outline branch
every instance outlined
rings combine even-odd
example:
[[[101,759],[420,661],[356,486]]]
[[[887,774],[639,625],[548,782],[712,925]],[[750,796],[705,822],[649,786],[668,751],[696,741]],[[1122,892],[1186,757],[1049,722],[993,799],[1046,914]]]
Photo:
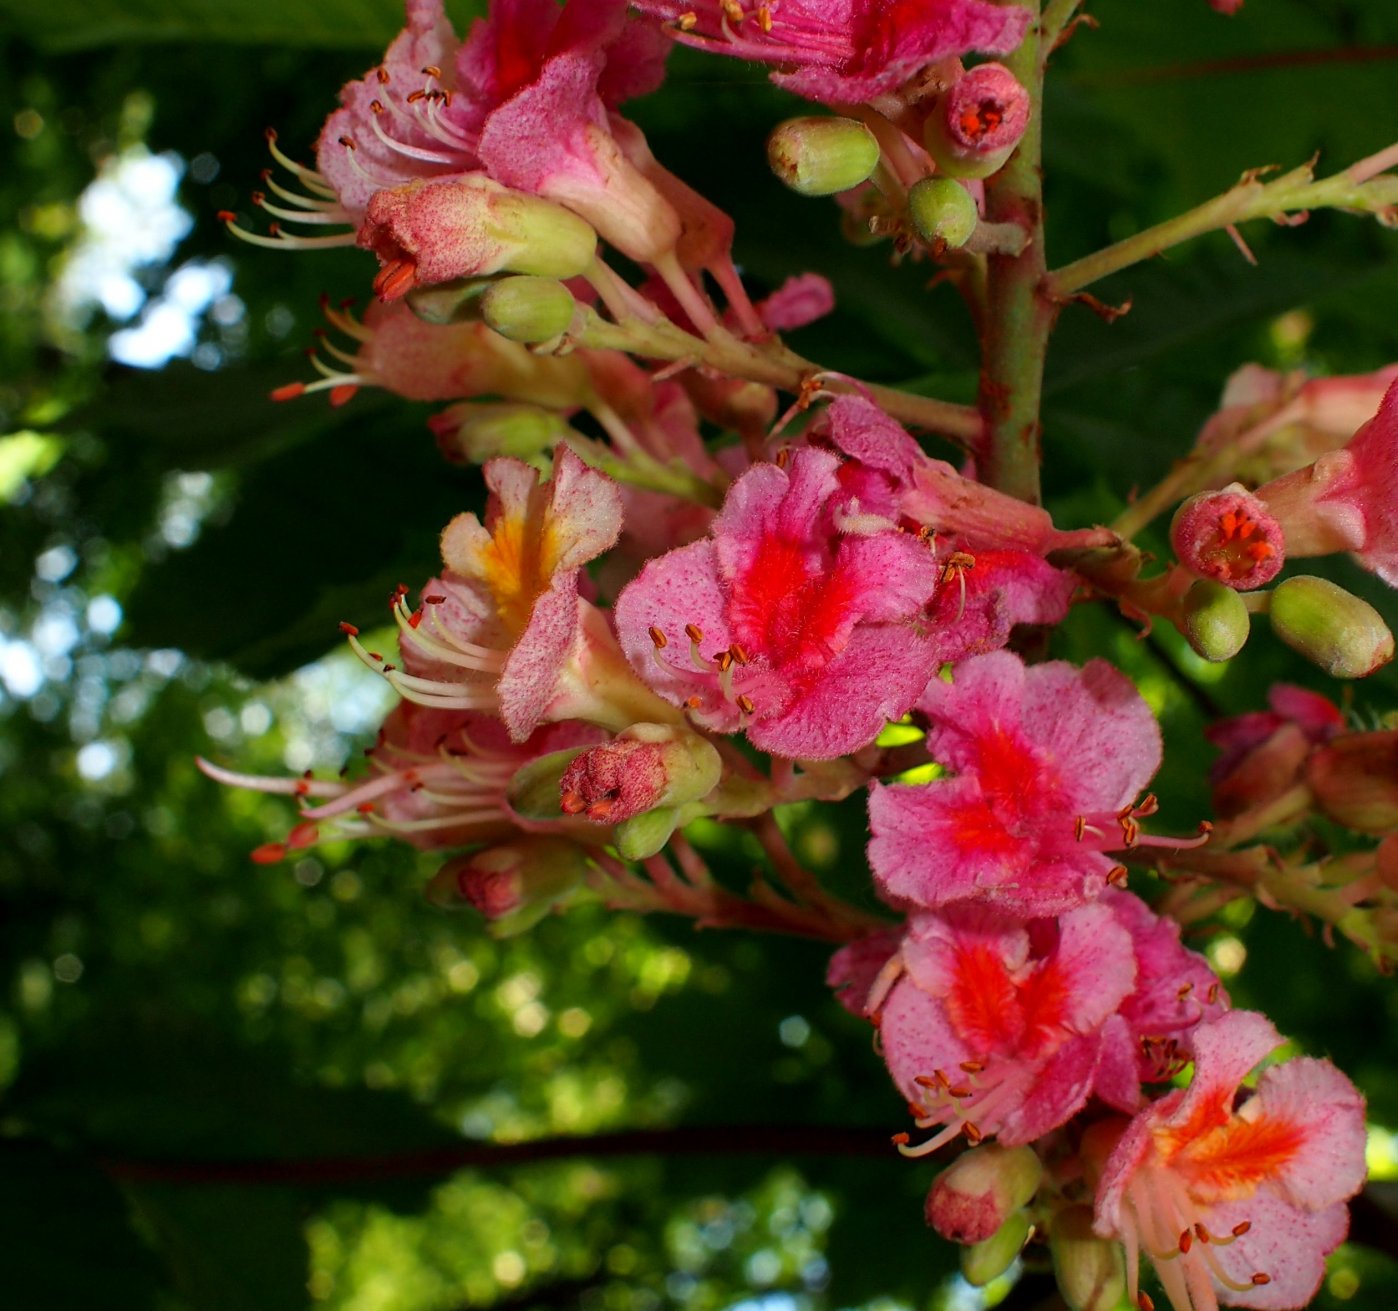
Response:
[[[1316,208],[1331,208],[1372,213],[1388,226],[1398,224],[1398,175],[1378,176],[1398,162],[1398,146],[1393,146],[1317,183],[1313,173],[1313,162],[1294,169],[1268,184],[1260,180],[1265,170],[1249,170],[1233,188],[1202,205],[1048,274],[1043,285],[1044,293],[1062,303],[1088,285],[1197,236],[1259,218],[1281,219],[1288,214],[1303,215]]]

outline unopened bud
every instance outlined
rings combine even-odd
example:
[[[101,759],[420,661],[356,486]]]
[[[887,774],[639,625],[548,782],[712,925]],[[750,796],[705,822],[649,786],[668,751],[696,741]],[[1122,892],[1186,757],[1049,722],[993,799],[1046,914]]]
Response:
[[[1180,561],[1193,572],[1241,592],[1263,587],[1279,573],[1285,557],[1283,531],[1265,503],[1236,483],[1228,488],[1201,493],[1186,500],[1177,510],[1170,528],[1172,545]]]
[[[560,779],[561,808],[565,814],[579,815],[602,824],[617,824],[659,807],[677,806],[698,799],[712,790],[722,776],[722,762],[715,748],[703,736],[675,726],[642,723],[633,725],[610,742],[584,750],[572,761]]]
[[[374,288],[382,300],[397,299],[417,287],[506,271],[552,278],[569,278],[584,272],[595,256],[596,232],[577,214],[538,197],[510,190],[479,173],[452,178],[414,182],[374,193],[358,237],[359,246],[373,250],[382,264]]]
[[[1013,1213],[993,1236],[981,1242],[963,1248],[960,1253],[961,1273],[968,1283],[978,1287],[984,1286],[1004,1273],[1019,1255],[1030,1235],[1031,1223],[1027,1212],[1022,1210]]]
[[[511,340],[528,343],[548,341],[566,332],[573,321],[576,303],[570,291],[559,281],[545,277],[515,276],[499,280],[482,296],[481,314],[486,323],[497,332]]]
[[[1306,778],[1320,808],[1328,817],[1349,828],[1378,836],[1398,830],[1398,730],[1346,734],[1313,751],[1307,762]]]
[[[835,117],[802,117],[785,121],[774,129],[767,141],[768,160],[773,172],[790,189],[807,196],[822,196],[852,189],[869,178],[880,160],[880,150],[876,138],[865,125],[855,120]]]
[[[929,177],[916,182],[908,192],[908,214],[919,235],[928,243],[941,242],[952,248],[958,248],[965,244],[976,228],[979,217],[976,202],[964,186],[951,177]]]
[[[1028,125],[1031,107],[1028,92],[1002,64],[990,62],[972,67],[943,94],[925,124],[924,143],[941,170],[951,177],[983,178],[997,171],[1009,158]]]
[[[1064,1207],[1055,1214],[1050,1226],[1049,1243],[1055,1275],[1059,1290],[1070,1311],[1116,1311],[1126,1300],[1126,1283],[1123,1251],[1118,1243],[1100,1237],[1094,1232],[1092,1209],[1085,1204]]]
[[[1394,638],[1377,611],[1366,602],[1328,580],[1313,576],[1297,576],[1281,582],[1271,594],[1270,619],[1278,638],[1334,677],[1359,678],[1371,673],[1394,658]]]
[[[1228,661],[1242,649],[1250,634],[1250,617],[1244,602],[1237,592],[1223,584],[1207,578],[1200,578],[1193,583],[1183,598],[1181,609],[1181,628],[1192,649],[1206,661]]]
[[[452,462],[482,464],[496,456],[507,456],[531,462],[576,433],[556,411],[522,403],[460,402],[428,420],[443,455]]]
[[[924,1205],[926,1222],[945,1238],[958,1243],[977,1243],[988,1239],[1000,1229],[1011,1213],[1026,1205],[1034,1197],[1042,1178],[1042,1164],[1033,1149],[1026,1146],[1007,1148],[990,1142],[966,1151],[936,1177]]]
[[[509,936],[534,925],[550,908],[582,884],[588,864],[582,847],[565,839],[540,836],[527,836],[449,860],[437,873],[424,890],[430,902],[448,908],[469,905],[491,922],[491,932],[498,936]]]

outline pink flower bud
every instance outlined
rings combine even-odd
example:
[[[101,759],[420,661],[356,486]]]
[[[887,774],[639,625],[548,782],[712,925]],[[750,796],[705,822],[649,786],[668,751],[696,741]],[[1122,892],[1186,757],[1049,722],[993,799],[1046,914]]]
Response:
[[[1007,1148],[991,1143],[970,1149],[937,1176],[928,1195],[925,1207],[926,1222],[947,1240],[967,1244],[985,1242],[998,1232],[1011,1215],[1032,1200],[1042,1178],[1042,1165],[1030,1146]]]
[[[548,909],[581,885],[586,869],[586,852],[575,843],[561,838],[527,836],[455,858],[444,864],[425,889],[428,900],[445,907],[468,904],[490,921],[496,933],[517,932],[535,923]]]
[[[1179,560],[1191,571],[1238,591],[1251,591],[1271,581],[1280,570],[1286,554],[1282,530],[1264,503],[1237,484],[1218,491],[1201,493],[1182,503],[1171,524],[1171,540]]]
[[[1028,125],[1031,107],[1029,94],[1004,65],[991,62],[972,67],[946,91],[925,125],[924,140],[930,154],[945,173],[955,177],[985,177],[997,171],[1011,155]]]
[[[573,213],[538,197],[510,191],[479,173],[430,182],[415,182],[374,193],[358,236],[358,245],[375,252],[382,266],[374,284],[380,299],[392,301],[417,286],[508,271],[557,278],[575,277],[592,262],[597,237],[590,225]]]
[[[702,797],[716,785],[723,769],[716,750],[705,739],[684,729],[652,724],[637,724],[610,742],[585,750],[573,760],[560,778],[561,807],[566,814],[581,815],[598,823],[617,824],[660,806],[674,806]]]
[[[1347,734],[1312,752],[1307,764],[1306,777],[1322,811],[1341,825],[1367,833],[1384,834],[1398,828],[1398,731],[1386,731]]]

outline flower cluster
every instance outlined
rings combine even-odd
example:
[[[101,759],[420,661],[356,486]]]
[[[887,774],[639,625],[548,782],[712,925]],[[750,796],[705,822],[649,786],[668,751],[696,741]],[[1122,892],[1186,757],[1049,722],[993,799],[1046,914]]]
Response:
[[[1283,1038],[1263,1015],[1233,1009],[1218,976],[1180,934],[1237,895],[1325,919],[1386,962],[1398,957],[1398,753],[1393,729],[1358,731],[1320,694],[1278,687],[1271,710],[1216,724],[1215,819],[1185,837],[1150,831],[1164,744],[1155,714],[1127,675],[1100,657],[1079,665],[1045,658],[1047,637],[1080,604],[1111,604],[1135,624],[1171,623],[1205,659],[1236,656],[1260,612],[1283,641],[1333,675],[1358,678],[1392,658],[1394,641],[1374,608],[1325,579],[1282,573],[1291,559],[1346,551],[1388,584],[1398,583],[1398,383],[1389,372],[1303,383],[1252,367],[1237,376],[1186,461],[1110,525],[1057,523],[1006,463],[1036,432],[994,362],[1015,344],[994,281],[1035,252],[1043,218],[1006,170],[1018,150],[1034,148],[1043,59],[991,61],[1043,36],[1028,7],[985,0],[766,0],[500,0],[460,39],[435,0],[408,0],[406,28],[325,122],[312,169],[269,142],[281,169],[253,199],[281,224],[338,228],[320,237],[234,231],[277,248],[356,245],[378,260],[369,310],[323,307],[347,347],[324,340],[318,380],[279,388],[278,400],[324,390],[336,406],[367,385],[446,406],[429,424],[447,460],[481,465],[489,503],[446,524],[435,576],[389,598],[397,651],[343,623],[354,652],[400,694],[359,779],[255,779],[204,763],[219,781],[295,796],[301,811],[286,837],[253,853],[267,863],[320,840],[388,835],[449,856],[427,889],[441,905],[470,905],[507,933],[588,894],[619,908],[689,914],[700,924],[795,932],[840,943],[827,977],[846,1009],[865,1019],[916,1128],[894,1139],[912,1158],[968,1144],[930,1189],[928,1222],[966,1249],[966,1273],[982,1283],[1005,1270],[1033,1231],[1047,1237],[1064,1297],[1076,1311],[1152,1303],[1140,1280],[1145,1256],[1176,1311],[1301,1307],[1314,1293],[1363,1177],[1363,1100],[1338,1069],[1312,1057],[1267,1065]],[[754,296],[733,263],[734,222],[660,163],[622,105],[659,86],[672,42],[760,64],[779,86],[837,112],[782,123],[768,141],[774,171],[803,195],[836,195],[851,237],[893,236],[897,255],[937,261],[966,298],[988,345],[976,409],[868,384],[801,359],[780,337],[833,310],[832,285],[811,272]],[[799,800],[832,804],[867,793],[869,880],[882,914],[835,899],[795,858],[771,812]],[[763,846],[767,868],[743,897],[714,881],[684,829],[696,818],[743,826]],[[1360,836],[1360,849],[1335,859],[1263,840],[1319,816]],[[1176,506],[1164,568],[1130,539]],[[1175,880],[1153,904],[1127,888],[1134,867]],[[1054,314],[1040,266],[1030,279],[1046,332]],[[924,433],[960,444],[960,464],[930,453]]]

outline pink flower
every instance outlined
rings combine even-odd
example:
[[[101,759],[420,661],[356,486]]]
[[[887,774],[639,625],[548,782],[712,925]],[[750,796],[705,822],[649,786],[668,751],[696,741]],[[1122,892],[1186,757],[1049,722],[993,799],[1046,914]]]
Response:
[[[608,106],[655,88],[663,78],[663,46],[642,24],[625,24],[625,6],[617,0],[575,0],[564,9],[549,0],[494,0],[489,17],[477,21],[464,44],[458,40],[445,16],[441,0],[407,0],[407,26],[389,47],[382,63],[341,91],[342,108],[328,118],[316,149],[319,178],[352,222],[358,222],[374,193],[418,180],[467,173],[480,168],[479,142],[491,114],[536,80],[554,59],[574,53],[599,56],[593,87]]]
[[[252,853],[256,863],[272,863],[319,842],[374,836],[395,836],[421,849],[432,850],[488,843],[542,826],[516,815],[505,800],[508,784],[515,771],[530,760],[553,751],[596,743],[605,734],[580,723],[544,726],[519,745],[511,742],[501,722],[480,712],[431,709],[406,701],[390,712],[373,746],[365,752],[372,774],[363,780],[261,777],[235,773],[200,759],[199,766],[209,777],[228,785],[293,796],[301,803],[300,819],[284,841],[266,844]]]
[[[1377,414],[1359,430],[1343,449],[1323,455],[1310,465],[1259,487],[1257,495],[1283,527],[1288,556],[1301,557],[1344,551],[1353,552],[1360,563],[1392,586],[1398,586],[1398,501],[1392,491],[1398,483],[1398,384],[1397,380],[1388,388]]]
[[[1266,1070],[1250,1095],[1241,1080],[1283,1040],[1265,1016],[1239,1010],[1200,1027],[1194,1034],[1194,1075],[1189,1087],[1167,1093],[1119,1130],[1106,1125],[1096,1131],[1098,1149],[1120,1134],[1101,1168],[1094,1216],[1097,1233],[1122,1240],[1126,1248],[1130,1297],[1136,1298],[1140,1254],[1148,1254],[1176,1311],[1215,1311],[1220,1303],[1260,1308],[1296,1308],[1310,1303],[1324,1274],[1324,1257],[1342,1241],[1348,1228],[1345,1201],[1364,1184],[1364,1101],[1349,1080],[1326,1061],[1301,1057]]]
[[[768,0],[749,4],[733,0],[639,0],[639,9],[667,21],[676,40],[711,52],[778,66],[771,80],[807,98],[831,104],[856,104],[893,91],[926,65],[974,50],[996,53],[1012,50],[1022,38],[1029,18],[1027,9],[979,0]]]
[[[897,953],[883,969],[862,1008],[878,1024],[882,1053],[894,1080],[921,1127],[945,1126],[927,1142],[906,1149],[909,1155],[925,1155],[964,1131],[972,1145],[993,1134],[1005,1145],[1025,1144],[1060,1126],[1080,1110],[1092,1092],[1104,1049],[1103,1027],[1130,994],[1137,974],[1131,935],[1105,906],[1082,907],[1059,918],[1025,924],[1001,917],[987,908],[962,906],[944,914],[921,913],[910,918]],[[831,964],[832,982],[845,972],[844,949]]]
[[[916,1155],[935,1149],[970,1122],[972,1140],[996,1132],[1004,1143],[1027,1142],[1072,1117],[1090,1094],[1129,1114],[1143,1105],[1142,1086],[1171,1078],[1187,1063],[1196,1026],[1226,1010],[1228,1000],[1204,959],[1180,945],[1178,924],[1156,915],[1132,894],[1108,890],[1097,905],[1025,923],[969,903],[912,915],[903,931],[884,930],[844,946],[833,958],[826,978],[848,1010],[876,1021],[890,1071],[925,1123],[948,1126]]]
[[[628,668],[603,615],[579,596],[579,567],[611,547],[620,529],[620,501],[616,485],[560,446],[551,483],[541,485],[538,471],[512,458],[496,458],[484,466],[491,495],[484,524],[472,513],[459,514],[441,534],[445,573],[428,583],[418,610],[410,610],[402,589],[392,603],[400,631],[400,667],[365,649],[351,626],[346,626],[352,647],[410,700],[440,709],[479,710],[500,716],[514,741],[524,741],[540,722],[577,719],[620,730],[639,720],[674,720],[674,712],[645,689]]]
[[[1055,914],[1096,897],[1115,873],[1107,851],[1127,849],[1142,841],[1138,819],[1153,812],[1152,798],[1138,805],[1136,799],[1159,765],[1162,745],[1155,718],[1128,678],[1098,659],[1080,670],[1062,661],[1027,667],[1016,656],[1002,652],[972,658],[957,666],[954,682],[931,681],[917,706],[929,718],[928,750],[952,775],[921,785],[876,786],[871,790],[869,858],[880,892],[895,904],[935,908],[972,897],[1024,916]]]
[[[836,514],[838,458],[828,452],[801,450],[787,468],[760,464],[734,482],[709,538],[650,561],[617,600],[616,619],[621,642],[634,667],[668,701],[686,707],[697,723],[725,733],[744,728],[757,748],[789,757],[833,758],[870,744],[886,722],[905,714],[936,666],[936,653],[917,625],[922,609],[938,589],[938,566],[916,538],[890,530],[863,534],[842,531]]]

